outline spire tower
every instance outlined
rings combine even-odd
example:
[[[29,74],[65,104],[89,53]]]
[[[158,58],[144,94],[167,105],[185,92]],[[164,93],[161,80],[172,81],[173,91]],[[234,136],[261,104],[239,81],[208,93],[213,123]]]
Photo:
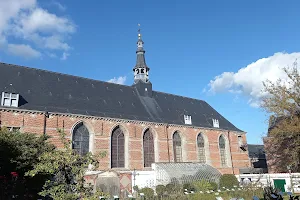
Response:
[[[150,68],[146,65],[145,56],[145,51],[143,47],[144,41],[143,43],[142,36],[140,26],[140,24],[138,24],[139,27],[138,32],[137,51],[136,50],[137,57],[136,64],[134,68],[133,67],[134,77],[134,82],[135,84],[141,81],[145,83],[148,83],[149,81],[149,72]]]

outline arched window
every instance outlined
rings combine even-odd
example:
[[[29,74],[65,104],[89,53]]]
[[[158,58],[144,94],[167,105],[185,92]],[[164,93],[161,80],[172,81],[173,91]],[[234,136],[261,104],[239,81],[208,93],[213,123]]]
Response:
[[[124,143],[125,141],[123,132],[119,126],[118,126],[113,130],[111,138],[111,167],[114,168],[121,168],[125,167],[125,156],[124,151],[125,153]]]
[[[181,142],[181,138],[178,132],[175,132],[173,135],[173,144],[174,158],[174,162],[182,162],[182,151]]]
[[[206,163],[205,147],[205,142],[202,134],[200,134],[202,133],[198,134],[197,139],[198,157],[198,159],[200,163]]]
[[[85,125],[84,125],[83,122],[79,123],[78,123],[73,130],[72,139],[72,149],[73,149],[78,153],[81,155],[84,155],[88,153],[89,151],[89,132]]]
[[[226,152],[226,144],[225,139],[223,135],[222,134],[219,138],[219,144],[220,154],[221,162],[221,166],[225,166],[227,165]]]
[[[144,134],[143,139],[143,144],[144,162],[144,167],[151,167],[151,164],[154,163],[154,144],[153,135],[149,129],[147,129]]]

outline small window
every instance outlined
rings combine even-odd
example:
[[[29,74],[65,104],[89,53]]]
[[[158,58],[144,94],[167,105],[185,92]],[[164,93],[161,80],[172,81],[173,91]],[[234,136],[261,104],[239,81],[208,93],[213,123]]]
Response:
[[[239,135],[238,138],[238,142],[239,146],[242,146],[243,145],[243,141],[242,136]]]
[[[192,124],[191,116],[189,115],[184,115],[184,118],[185,124]]]
[[[6,92],[2,92],[1,106],[14,107],[18,107],[19,98],[19,94],[10,93]]]
[[[219,121],[216,119],[212,119],[213,123],[213,127],[218,128],[219,128]]]

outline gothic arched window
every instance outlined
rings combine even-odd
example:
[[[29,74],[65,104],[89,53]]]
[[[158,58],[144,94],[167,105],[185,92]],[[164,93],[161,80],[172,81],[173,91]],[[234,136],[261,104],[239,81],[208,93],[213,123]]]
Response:
[[[222,134],[219,138],[219,144],[220,154],[221,162],[221,166],[225,166],[227,165],[226,152],[226,144],[225,139],[223,135]]]
[[[202,133],[198,134],[197,139],[197,143],[198,157],[198,161],[201,163],[206,163],[205,147],[205,142],[202,134],[200,134]]]
[[[154,163],[154,142],[153,135],[149,129],[148,129],[144,132],[143,139],[143,144],[144,162],[144,167],[151,167],[151,164]]]
[[[125,156],[124,151],[125,153],[125,149],[124,142],[125,144],[124,134],[120,127],[118,126],[113,130],[111,138],[111,168],[121,168],[125,167]]]
[[[73,130],[72,139],[72,149],[73,149],[78,153],[81,155],[84,155],[88,153],[89,151],[89,132],[85,125],[84,125],[83,122],[79,123],[78,123]]]
[[[181,138],[178,132],[176,131],[173,135],[173,146],[174,158],[174,162],[182,162],[182,151],[181,142]]]

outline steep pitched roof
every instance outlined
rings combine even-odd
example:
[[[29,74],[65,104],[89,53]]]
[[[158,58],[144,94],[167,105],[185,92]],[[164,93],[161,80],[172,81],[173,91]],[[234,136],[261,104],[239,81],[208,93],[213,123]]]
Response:
[[[165,93],[153,91],[152,97],[145,96],[141,96],[135,87],[116,84],[74,76],[37,69],[8,64],[4,63],[0,63],[0,92],[5,91],[10,87],[13,87],[17,93],[21,96],[19,108],[23,109],[76,114],[136,120],[183,125],[185,126],[183,114],[187,114],[192,116],[192,126],[213,128],[212,119],[218,119],[220,129],[236,131],[241,131],[232,124],[204,101]]]

